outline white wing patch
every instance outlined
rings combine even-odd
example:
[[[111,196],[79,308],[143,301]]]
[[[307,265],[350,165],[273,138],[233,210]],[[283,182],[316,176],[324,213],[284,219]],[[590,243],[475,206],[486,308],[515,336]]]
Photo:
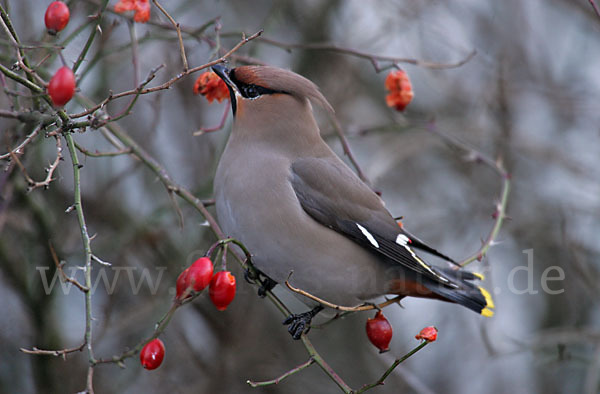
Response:
[[[378,243],[371,233],[364,227],[357,223],[356,224],[357,226],[362,233],[367,239],[375,248],[379,248],[379,244]]]
[[[407,244],[411,241],[407,236],[403,234],[399,234],[396,239],[396,243],[404,247],[419,264],[432,274],[442,281],[448,284],[449,280],[448,279],[440,275],[431,269],[431,267],[418,257],[414,252]]]
[[[410,240],[409,239],[406,235],[402,234],[399,234],[396,239],[396,243],[402,246],[407,246]]]

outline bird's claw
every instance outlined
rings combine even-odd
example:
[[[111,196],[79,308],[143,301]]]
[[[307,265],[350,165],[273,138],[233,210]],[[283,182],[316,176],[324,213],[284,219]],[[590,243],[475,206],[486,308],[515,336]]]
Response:
[[[323,306],[319,305],[310,311],[298,314],[292,314],[287,317],[283,322],[284,325],[289,325],[288,330],[294,340],[298,340],[303,333],[308,333],[310,329],[310,324],[313,317],[323,309]]]
[[[266,296],[267,292],[273,289],[277,284],[277,282],[266,276],[263,280],[259,280],[261,284],[260,288],[258,290],[258,296],[262,298]]]
[[[259,297],[264,298],[268,291],[272,290],[277,284],[276,282],[257,269],[255,268],[247,268],[244,272],[244,277],[247,282],[254,285],[257,281],[261,285],[258,290]]]

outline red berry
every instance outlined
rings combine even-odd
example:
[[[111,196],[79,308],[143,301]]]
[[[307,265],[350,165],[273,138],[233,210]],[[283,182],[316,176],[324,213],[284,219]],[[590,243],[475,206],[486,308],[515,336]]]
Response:
[[[180,300],[182,296],[189,286],[188,276],[190,268],[191,267],[187,267],[183,272],[181,272],[177,279],[176,284],[176,298]],[[189,291],[186,297],[186,298],[190,296]]]
[[[235,277],[228,271],[220,271],[215,274],[210,282],[209,293],[211,300],[218,310],[222,311],[226,309],[229,304],[234,300],[236,288]]]
[[[70,16],[70,12],[68,6],[61,1],[53,1],[48,7],[45,14],[44,21],[49,34],[53,35],[65,28],[69,21]]]
[[[63,66],[57,71],[51,79],[48,86],[48,92],[55,106],[62,106],[69,102],[75,93],[76,83],[74,74],[70,68]]]
[[[176,298],[181,299],[185,291],[190,288],[194,291],[199,292],[208,286],[213,275],[213,264],[209,257],[202,257],[197,260],[189,267],[180,274],[176,283]],[[190,296],[191,290],[190,290],[185,298]]]
[[[411,101],[414,95],[409,77],[404,70],[397,70],[389,73],[385,81],[385,87],[390,92],[386,97],[386,103],[389,107],[393,107],[398,111],[403,111],[405,108]]]
[[[193,287],[194,291],[200,292],[206,288],[209,284],[213,275],[213,265],[211,260],[207,257],[202,257],[194,262],[190,268],[187,277],[190,285]]]
[[[424,328],[414,337],[418,340],[425,340],[429,342],[432,342],[436,340],[438,331],[436,327],[432,326],[429,326]]]
[[[392,327],[388,321],[384,316],[381,311],[378,311],[374,318],[368,318],[366,325],[366,329],[367,335],[372,344],[377,347],[380,351],[382,353],[389,350],[389,345],[391,341],[393,332]]]
[[[152,370],[158,368],[161,364],[163,360],[165,353],[165,348],[163,343],[160,339],[156,338],[147,343],[143,348],[140,353],[140,361],[142,365],[145,369]]]

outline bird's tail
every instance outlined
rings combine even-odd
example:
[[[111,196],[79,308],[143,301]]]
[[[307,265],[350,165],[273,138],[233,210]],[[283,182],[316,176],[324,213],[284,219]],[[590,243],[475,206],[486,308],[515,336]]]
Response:
[[[424,284],[428,289],[445,300],[457,303],[466,307],[486,317],[493,317],[495,306],[490,292],[472,282],[476,281],[483,280],[483,275],[467,271],[442,268],[436,268],[437,270],[442,271],[445,276],[460,286],[458,288],[454,288],[440,284]]]

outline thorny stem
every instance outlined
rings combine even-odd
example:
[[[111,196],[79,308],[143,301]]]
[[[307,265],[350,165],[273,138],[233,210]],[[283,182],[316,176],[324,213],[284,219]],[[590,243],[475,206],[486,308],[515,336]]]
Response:
[[[79,161],[73,139],[71,133],[67,132],[63,134],[66,141],[72,162],[73,168],[74,196],[74,204],[80,228],[84,251],[85,255],[84,259],[85,263],[84,268],[84,282],[87,289],[92,289],[91,273],[92,269],[91,263],[92,253],[89,236],[83,210],[81,198],[80,171],[82,166]],[[92,370],[96,361],[93,351],[92,342],[92,292],[88,290],[85,294],[86,328],[85,326],[85,342],[87,345],[89,365],[87,387],[88,392],[93,392],[92,380],[93,372]]]

